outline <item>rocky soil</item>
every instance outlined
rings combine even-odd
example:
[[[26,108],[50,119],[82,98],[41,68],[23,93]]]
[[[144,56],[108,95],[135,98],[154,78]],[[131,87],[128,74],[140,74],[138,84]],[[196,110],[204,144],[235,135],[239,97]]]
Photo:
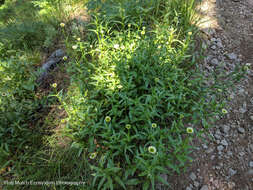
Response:
[[[173,178],[173,183],[170,178],[168,180],[173,186],[169,189],[178,190],[253,190],[253,0],[203,0],[201,5],[199,13],[205,22],[200,25],[200,29],[205,35],[205,42],[207,49],[207,56],[201,66],[208,76],[209,72],[221,67],[228,73],[232,71],[237,65],[246,65],[250,68],[245,79],[242,80],[237,84],[235,89],[229,92],[227,114],[217,122],[209,132],[212,139],[206,137],[206,142],[195,142],[196,150],[193,155],[194,160],[191,168],[185,174]]]

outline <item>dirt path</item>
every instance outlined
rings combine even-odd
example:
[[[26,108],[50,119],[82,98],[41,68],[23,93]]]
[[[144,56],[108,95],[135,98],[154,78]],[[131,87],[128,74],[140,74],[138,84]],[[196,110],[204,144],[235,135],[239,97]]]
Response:
[[[202,65],[204,71],[208,73],[210,71],[215,70],[218,65],[223,67],[228,73],[234,69],[237,64],[243,65],[248,64],[250,68],[247,75],[247,78],[242,80],[233,91],[229,92],[230,96],[229,106],[227,107],[228,113],[225,117],[220,119],[210,131],[210,135],[214,137],[214,140],[207,140],[207,143],[201,142],[196,143],[198,149],[194,154],[194,158],[193,165],[185,175],[175,177],[171,189],[176,190],[253,190],[253,0],[203,0],[200,13],[205,22],[200,25],[201,29],[205,34],[206,38],[207,52],[207,56]]]

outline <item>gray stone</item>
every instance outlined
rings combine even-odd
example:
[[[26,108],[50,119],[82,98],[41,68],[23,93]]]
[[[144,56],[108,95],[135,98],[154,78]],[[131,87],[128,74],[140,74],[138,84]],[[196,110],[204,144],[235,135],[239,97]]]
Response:
[[[219,63],[218,59],[215,58],[211,60],[211,64],[215,66],[219,65]]]
[[[253,144],[250,144],[249,147],[253,153]]]
[[[197,179],[196,175],[194,175],[196,174],[192,172],[189,177],[191,177],[189,178],[193,181]]]
[[[224,138],[221,142],[222,145],[227,146],[228,146],[228,144],[226,140]]]
[[[195,187],[199,187],[200,183],[198,181],[194,181],[194,185]]]
[[[228,133],[230,129],[230,127],[226,125],[225,124],[222,128],[222,130],[225,134],[229,134]]]
[[[246,154],[244,152],[240,152],[239,155],[241,157],[242,157]]]
[[[221,145],[220,144],[217,148],[217,149],[219,152],[223,150],[225,148]]]
[[[253,167],[253,161],[250,161],[249,164],[250,167]]]
[[[200,190],[209,190],[209,189],[207,185],[203,185]]]
[[[249,117],[251,118],[249,119],[253,120],[253,115]]]
[[[214,46],[213,44],[211,47],[212,50],[215,50],[216,48],[215,44]]]
[[[227,154],[228,156],[232,156],[233,154],[233,152],[232,151],[228,151]]]
[[[239,112],[243,114],[248,111],[246,110],[248,109],[246,109],[242,107],[242,108],[239,109]]]
[[[206,153],[211,154],[209,153],[213,152],[214,149],[210,147],[210,148],[206,150]]]
[[[221,145],[220,144],[217,148],[217,149],[219,152],[223,150],[225,148]]]
[[[239,127],[238,130],[238,132],[242,134],[245,133],[245,129],[241,127]]]
[[[246,174],[251,176],[252,175],[253,177],[253,169],[251,169],[247,172],[248,173]]]
[[[217,46],[220,48],[223,48],[223,46],[221,42],[217,42]]]
[[[228,56],[227,57],[232,60],[233,60],[237,59],[237,55],[234,53],[230,53],[226,55]]]
[[[192,190],[192,188],[188,186],[187,188],[186,186],[186,190]]]
[[[228,171],[228,173],[230,177],[236,174],[237,172],[237,171],[232,169],[231,167]]]
[[[218,134],[213,135],[215,136],[215,138],[219,140],[220,138],[221,140],[221,136]]]

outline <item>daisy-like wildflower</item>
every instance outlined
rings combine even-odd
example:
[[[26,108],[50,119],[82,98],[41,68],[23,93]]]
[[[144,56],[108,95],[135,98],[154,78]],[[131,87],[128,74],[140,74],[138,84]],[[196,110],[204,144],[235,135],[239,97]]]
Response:
[[[57,83],[53,83],[52,86],[54,88],[58,87],[57,86]]]
[[[192,32],[188,32],[188,35],[191,36],[192,34]]]
[[[77,41],[81,41],[81,38],[77,38]]]
[[[227,114],[229,112],[227,110],[223,108],[222,111],[223,114]]]
[[[95,159],[97,155],[97,153],[95,152],[93,153],[91,153],[89,157],[91,159]]]
[[[160,46],[159,44],[158,49],[161,49],[161,45]]]
[[[115,49],[119,49],[119,44],[115,44],[114,47]]]
[[[74,50],[78,48],[78,46],[77,45],[73,45],[72,48],[73,50],[74,48]]]
[[[151,154],[155,154],[157,151],[155,147],[154,146],[150,146],[149,145],[148,150]]]
[[[131,125],[130,124],[126,124],[125,128],[126,127],[128,129],[132,128],[131,127]]]
[[[186,131],[188,132],[186,133],[192,134],[194,131],[195,130],[191,127],[187,127]]]
[[[111,117],[110,116],[106,116],[105,119],[106,122],[110,122],[111,121]]]
[[[67,56],[65,56],[62,58],[65,62],[67,60]]]
[[[60,23],[60,27],[63,27],[61,28],[65,27],[65,23]]]
[[[156,123],[152,123],[151,126],[152,128],[156,128],[157,126],[157,124]]]
[[[128,24],[129,29],[131,26],[131,24]]]
[[[145,31],[141,31],[141,35],[145,35]]]

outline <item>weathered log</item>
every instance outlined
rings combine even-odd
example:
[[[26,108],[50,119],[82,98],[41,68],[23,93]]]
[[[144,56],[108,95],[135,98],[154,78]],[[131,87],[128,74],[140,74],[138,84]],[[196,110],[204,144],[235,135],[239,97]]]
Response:
[[[39,76],[37,80],[38,85],[39,84],[43,83],[43,82],[47,77],[50,71],[54,69],[56,66],[58,64],[63,61],[63,57],[65,56],[65,52],[61,49],[59,49],[57,50],[51,54],[51,56],[47,59],[46,64],[45,62],[39,70]]]

